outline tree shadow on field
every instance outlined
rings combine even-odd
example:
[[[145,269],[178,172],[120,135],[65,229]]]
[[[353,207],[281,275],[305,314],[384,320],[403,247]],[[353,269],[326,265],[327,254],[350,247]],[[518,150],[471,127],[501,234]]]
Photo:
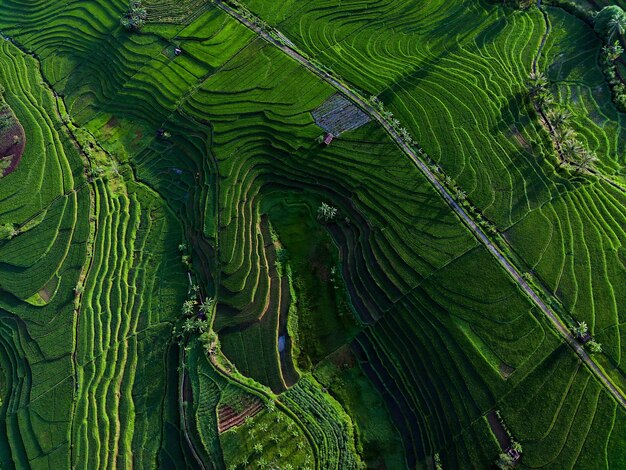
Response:
[[[513,192],[512,205],[510,212],[513,221],[521,217],[528,211],[528,204],[533,210],[551,199],[556,186],[566,182],[558,173],[558,162],[555,155],[552,159],[553,151],[548,135],[544,133],[536,119],[534,111],[526,95],[522,92],[518,92],[508,98],[505,104],[501,106],[498,124],[489,129],[489,133],[505,150],[505,154],[500,156],[509,174],[513,176],[514,186],[509,189]]]

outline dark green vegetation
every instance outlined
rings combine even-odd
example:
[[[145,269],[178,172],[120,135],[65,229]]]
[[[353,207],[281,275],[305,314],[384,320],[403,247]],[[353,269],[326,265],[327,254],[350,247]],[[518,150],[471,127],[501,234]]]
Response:
[[[0,446],[2,468],[296,468],[425,467],[440,461],[444,468],[489,467],[503,450],[485,416],[496,410],[523,451],[522,467],[620,467],[625,464],[624,412],[553,331],[545,319],[378,124],[372,122],[342,134],[328,146],[318,144],[322,132],[311,115],[337,91],[214,5],[197,0],[27,3],[3,0],[0,4],[0,28],[35,59],[4,40],[0,46],[0,79],[7,103],[23,127],[28,141],[20,165],[0,182],[0,278],[2,396]],[[624,192],[606,179],[561,168],[551,139],[527,96],[527,78],[536,61],[582,142],[599,156],[598,169],[621,185],[623,160],[622,120],[596,60],[602,44],[588,25],[557,8],[547,9],[550,33],[540,10],[517,11],[480,1],[276,2],[249,0],[249,7],[315,58],[388,106],[484,216],[496,226],[528,269],[557,296],[573,319],[586,320],[607,354],[600,359],[620,377],[623,352],[620,311],[625,273],[622,254]]]

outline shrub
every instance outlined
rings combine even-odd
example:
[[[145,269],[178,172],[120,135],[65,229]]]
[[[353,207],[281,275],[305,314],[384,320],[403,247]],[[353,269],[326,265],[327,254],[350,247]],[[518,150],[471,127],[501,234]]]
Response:
[[[15,228],[13,224],[9,223],[4,223],[6,224],[0,225],[0,240],[8,240],[12,238],[18,234],[18,232]]]

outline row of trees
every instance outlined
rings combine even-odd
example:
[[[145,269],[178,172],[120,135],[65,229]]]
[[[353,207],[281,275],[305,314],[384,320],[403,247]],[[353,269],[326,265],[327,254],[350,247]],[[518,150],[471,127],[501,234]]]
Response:
[[[549,87],[549,83],[544,74],[532,72],[529,77],[528,88],[529,94],[536,109],[547,123],[552,135],[553,140],[564,164],[571,165],[581,172],[593,169],[597,158],[595,154],[582,144],[574,130],[569,123],[570,113],[557,104]]]

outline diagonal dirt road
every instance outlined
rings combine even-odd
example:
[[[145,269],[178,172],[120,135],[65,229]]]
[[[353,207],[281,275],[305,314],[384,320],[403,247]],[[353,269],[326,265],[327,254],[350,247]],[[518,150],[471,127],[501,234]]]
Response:
[[[626,397],[622,391],[615,386],[604,372],[591,358],[554,311],[546,304],[529,284],[524,280],[519,272],[508,260],[500,250],[456,201],[445,186],[444,187],[427,165],[420,158],[418,153],[404,142],[400,136],[381,114],[381,113],[340,81],[317,67],[290,46],[287,39],[284,44],[241,15],[234,9],[218,0],[214,0],[217,6],[252,30],[260,37],[283,51],[307,69],[341,92],[345,96],[362,109],[382,126],[396,143],[411,159],[474,235],[488,250],[534,303],[552,323],[563,340],[568,344],[599,380],[614,397],[622,407],[626,408]]]

